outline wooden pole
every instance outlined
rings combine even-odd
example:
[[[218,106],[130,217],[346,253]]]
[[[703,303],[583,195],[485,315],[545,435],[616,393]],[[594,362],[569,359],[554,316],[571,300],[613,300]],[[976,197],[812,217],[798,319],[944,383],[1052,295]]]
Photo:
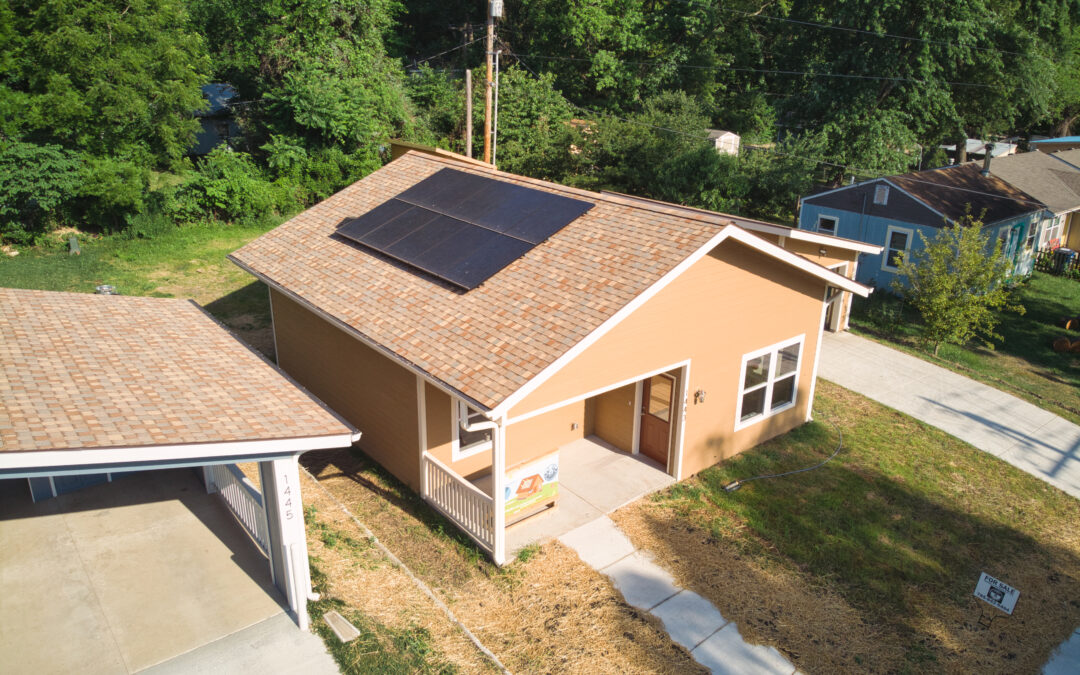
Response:
[[[472,76],[471,69],[465,69],[465,76],[466,115],[465,140],[465,155],[470,158],[473,156],[472,144],[473,140],[473,99]]]
[[[492,120],[493,88],[493,62],[494,40],[494,18],[490,0],[489,1],[486,22],[487,33],[486,40],[485,105],[484,132],[484,151],[483,162],[491,163],[491,142]]]

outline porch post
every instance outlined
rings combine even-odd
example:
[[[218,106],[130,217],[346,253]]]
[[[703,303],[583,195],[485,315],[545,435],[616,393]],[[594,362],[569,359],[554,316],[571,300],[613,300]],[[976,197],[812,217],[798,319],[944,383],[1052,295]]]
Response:
[[[492,467],[493,527],[494,531],[493,554],[494,562],[500,566],[506,563],[505,538],[505,483],[506,461],[505,426],[506,418],[502,417],[493,431]]]
[[[309,626],[307,603],[311,590],[309,565],[298,469],[298,454],[288,458],[260,462],[259,466],[264,505],[267,519],[269,551],[273,583],[285,596],[294,618],[301,629],[308,630]]]

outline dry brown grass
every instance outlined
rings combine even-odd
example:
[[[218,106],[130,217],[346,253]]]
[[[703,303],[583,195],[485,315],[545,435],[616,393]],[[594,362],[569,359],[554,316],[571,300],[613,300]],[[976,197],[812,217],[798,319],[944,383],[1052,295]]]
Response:
[[[308,453],[303,461],[324,486],[343,502],[394,554],[443,599],[462,622],[514,673],[614,673],[637,672],[676,673],[705,672],[684,649],[672,642],[655,618],[628,606],[606,578],[583,564],[573,551],[553,542],[500,570],[451,535],[440,533],[439,520],[408,490],[373,469],[367,461],[343,452]],[[334,574],[350,572],[347,560],[334,567]],[[424,611],[420,606],[402,609],[403,616]],[[439,648],[450,654],[453,646],[436,641]],[[393,612],[396,602],[388,597],[386,612]],[[362,602],[365,590],[356,593],[355,602]],[[305,500],[314,491],[306,488]]]

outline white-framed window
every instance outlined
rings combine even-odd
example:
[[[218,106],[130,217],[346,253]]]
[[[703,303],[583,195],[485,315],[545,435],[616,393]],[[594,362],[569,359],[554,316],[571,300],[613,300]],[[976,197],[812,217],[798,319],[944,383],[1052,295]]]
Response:
[[[1064,221],[1064,217],[1059,215],[1053,218],[1049,223],[1044,225],[1042,233],[1040,237],[1039,245],[1039,249],[1054,248],[1060,247],[1060,243]]]
[[[913,231],[909,229],[892,226],[888,226],[884,245],[885,249],[882,261],[882,269],[889,271],[895,271],[898,267],[899,262],[901,255],[906,257],[910,250],[913,235]]]
[[[735,429],[739,430],[795,406],[797,400],[799,374],[805,339],[804,334],[799,336],[747,354],[742,357]]]
[[[830,235],[835,235],[837,226],[838,219],[836,217],[819,215],[817,223],[817,232]]]
[[[471,423],[478,423],[488,421],[483,415],[463,402],[457,401],[455,405],[451,405],[452,439],[452,451],[451,460],[455,462],[477,454],[491,451],[493,443],[492,430],[467,431],[461,427],[461,418],[466,417]]]
[[[887,205],[889,193],[889,185],[879,184],[875,186],[873,203],[877,205]]]
[[[1025,251],[1029,251],[1034,248],[1036,242],[1038,231],[1038,223],[1034,221],[1027,223],[1027,235],[1024,246]]]

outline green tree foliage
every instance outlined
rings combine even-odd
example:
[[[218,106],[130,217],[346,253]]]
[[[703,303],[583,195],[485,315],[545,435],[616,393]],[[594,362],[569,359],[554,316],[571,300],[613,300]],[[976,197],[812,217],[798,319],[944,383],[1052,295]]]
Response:
[[[248,154],[231,150],[221,145],[212,151],[200,164],[198,168],[177,190],[169,208],[185,220],[196,220],[202,218],[216,218],[220,220],[252,223],[289,207],[288,193],[282,186],[271,183]]]
[[[75,196],[79,187],[80,160],[77,154],[56,145],[39,145],[15,141],[0,142],[0,238],[23,244],[29,243],[50,224],[58,220],[62,210]]]
[[[0,63],[0,130],[5,136],[40,143],[52,143],[96,157],[126,157],[142,166],[178,159],[193,140],[198,126],[191,113],[204,105],[200,90],[209,73],[210,64],[201,38],[189,29],[183,0],[11,0],[0,19],[5,26],[0,31],[0,53],[5,54]]]
[[[935,355],[942,343],[965,345],[974,340],[979,340],[988,348],[993,349],[993,340],[1003,339],[994,331],[999,320],[997,313],[1002,310],[1024,312],[1024,308],[1013,301],[1011,291],[1006,282],[1011,270],[1011,262],[1002,253],[1001,241],[997,240],[991,245],[982,230],[982,222],[968,215],[960,222],[950,224],[928,241],[920,232],[922,248],[899,262],[899,276],[892,287],[918,310],[923,320],[921,337],[925,344],[933,346]]]

